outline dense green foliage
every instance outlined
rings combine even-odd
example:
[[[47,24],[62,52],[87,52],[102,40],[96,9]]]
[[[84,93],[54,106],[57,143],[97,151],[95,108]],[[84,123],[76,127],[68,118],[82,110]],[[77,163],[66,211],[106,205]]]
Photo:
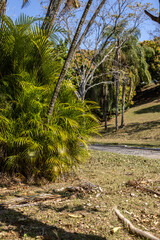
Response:
[[[159,64],[159,39],[154,40],[156,44],[146,42],[140,45],[136,35],[129,36],[130,31],[124,31],[125,35],[129,34],[128,40],[121,44],[119,38],[123,39],[123,33],[122,29],[125,29],[125,24],[120,24],[120,30],[113,34],[111,41],[107,43],[102,52],[96,53],[96,50],[87,49],[81,50],[82,56],[76,53],[77,60],[76,65],[80,62],[79,71],[75,71],[70,64],[73,56],[68,57],[70,53],[68,49],[68,41],[65,37],[66,31],[56,24],[47,31],[41,23],[41,19],[36,19],[22,15],[14,22],[10,18],[5,16],[5,11],[0,22],[0,132],[0,171],[4,171],[20,173],[26,177],[34,176],[37,177],[43,177],[53,180],[62,173],[77,165],[83,158],[87,148],[87,142],[92,134],[98,132],[98,127],[97,120],[91,112],[95,107],[95,103],[84,101],[85,98],[96,102],[103,108],[99,116],[105,116],[114,114],[116,108],[116,115],[126,106],[130,106],[137,87],[143,83],[148,84],[152,78],[159,81],[159,71],[157,71]],[[94,70],[89,77],[90,81],[86,84],[86,80],[85,75],[87,70],[93,70]],[[53,96],[58,82],[60,82],[56,95],[56,103],[53,104]],[[106,36],[110,36],[110,32],[106,32]],[[58,36],[63,33],[62,39]],[[90,58],[93,54],[97,57]],[[58,81],[62,75],[62,81]],[[85,83],[87,90],[84,91]],[[51,105],[53,106],[52,111],[50,111]],[[116,86],[118,81],[120,86]],[[103,59],[106,53],[107,57]]]
[[[147,62],[149,66],[149,70],[151,74],[152,78],[153,81],[157,83],[160,82],[160,38],[157,37],[152,40],[145,41],[141,43],[145,51],[145,57]]]
[[[96,120],[90,112],[90,108],[94,105],[79,101],[74,93],[74,88],[70,81],[64,82],[59,95],[53,115],[48,124],[48,110],[55,84],[63,64],[66,53],[66,49],[65,44],[56,43],[55,32],[61,31],[59,27],[54,27],[51,38],[48,38],[35,22],[35,19],[24,16],[22,16],[14,22],[8,17],[3,17],[4,24],[0,31],[0,53],[1,57],[0,62],[0,167],[0,171],[5,170],[12,172],[18,172],[27,177],[33,176],[44,177],[53,180],[60,174],[75,165],[82,160],[85,150],[82,146],[86,144],[90,134],[96,131]]]

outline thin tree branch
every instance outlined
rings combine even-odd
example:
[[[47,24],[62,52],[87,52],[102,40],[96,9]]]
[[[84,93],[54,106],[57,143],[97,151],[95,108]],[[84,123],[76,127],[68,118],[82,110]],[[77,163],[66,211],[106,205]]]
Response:
[[[148,16],[154,21],[160,24],[160,15],[157,17],[153,15],[146,10],[144,11],[147,16]]]
[[[115,84],[111,81],[101,81],[103,82],[96,83],[92,85],[85,89],[87,90],[85,92],[87,93],[88,90],[96,86],[103,84]]]

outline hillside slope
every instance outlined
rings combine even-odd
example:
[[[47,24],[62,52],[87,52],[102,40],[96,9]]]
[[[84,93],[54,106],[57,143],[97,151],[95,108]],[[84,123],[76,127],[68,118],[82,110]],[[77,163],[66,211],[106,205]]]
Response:
[[[125,116],[125,126],[122,130],[121,127],[116,133],[115,126],[115,118],[111,119],[108,123],[108,128],[107,132],[104,131],[104,127],[102,127],[102,137],[97,137],[92,141],[96,142],[118,144],[138,145],[151,146],[160,146],[160,85],[156,86],[152,84],[152,85],[146,88],[142,89],[138,94],[135,99],[135,104],[133,107],[126,111]],[[121,115],[119,115],[119,126],[121,122]]]

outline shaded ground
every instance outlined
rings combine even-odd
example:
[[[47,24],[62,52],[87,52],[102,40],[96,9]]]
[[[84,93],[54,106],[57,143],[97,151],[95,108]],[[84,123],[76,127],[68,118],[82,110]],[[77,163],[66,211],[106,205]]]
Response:
[[[141,91],[139,90],[133,100],[135,104],[136,105],[140,105],[146,103],[151,102],[157,99],[158,98],[160,98],[160,84],[156,85],[155,84],[151,84],[141,89]]]
[[[92,151],[91,156],[88,162],[80,167],[68,180],[64,181],[40,186],[30,186],[23,183],[19,177],[19,183],[8,182],[3,175],[0,180],[1,184],[0,193],[0,240],[13,239],[42,239],[48,240],[52,239],[63,240],[91,240],[126,240],[141,239],[136,236],[130,234],[117,217],[113,211],[113,207],[116,205],[126,218],[130,219],[135,226],[150,232],[160,238],[160,213],[156,210],[160,209],[160,184],[160,160],[145,158],[96,151]],[[90,191],[86,190],[66,191],[62,190],[62,188],[79,186],[83,183],[91,183],[97,187]],[[34,200],[39,196],[50,196],[50,199],[46,197],[43,201]],[[112,235],[112,229],[116,227],[121,227],[116,233]],[[149,189],[154,192],[148,192],[144,189]]]

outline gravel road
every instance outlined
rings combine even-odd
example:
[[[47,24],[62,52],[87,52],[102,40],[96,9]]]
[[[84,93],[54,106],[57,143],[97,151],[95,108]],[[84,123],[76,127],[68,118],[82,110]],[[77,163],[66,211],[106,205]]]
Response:
[[[118,153],[128,155],[132,155],[146,157],[151,158],[160,159],[160,148],[154,149],[145,148],[131,147],[124,145],[126,146],[121,146],[105,145],[106,146],[100,145],[92,145],[88,147],[90,148],[88,149],[103,151],[115,153]]]

